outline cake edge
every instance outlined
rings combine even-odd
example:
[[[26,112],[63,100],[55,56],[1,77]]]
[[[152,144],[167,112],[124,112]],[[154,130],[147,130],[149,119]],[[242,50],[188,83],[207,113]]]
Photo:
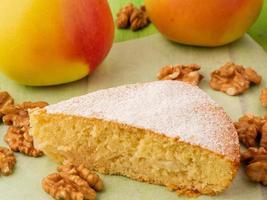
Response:
[[[122,124],[129,127],[133,127],[137,128],[151,131],[159,135],[160,135],[171,138],[176,138],[185,143],[205,149],[218,155],[222,155],[227,158],[231,161],[238,163],[240,163],[240,145],[238,141],[238,145],[235,150],[231,155],[227,154],[220,153],[205,147],[206,146],[201,146],[201,144],[189,143],[191,142],[182,139],[178,136],[172,137],[160,132],[150,129],[152,130],[143,127],[125,123],[114,120],[104,119],[96,115],[89,117],[74,115],[67,114],[63,113],[51,113],[46,110],[46,108],[35,108],[37,109],[33,109],[29,110],[29,116],[34,115],[39,113],[37,112],[45,112],[46,114],[53,115],[61,115],[77,117],[88,119],[96,119],[108,121],[117,123]],[[227,116],[225,112],[223,112],[227,117],[228,118],[228,122],[234,127],[233,123],[228,115]],[[221,112],[222,107],[219,107]]]
[[[135,127],[152,130],[156,132],[173,138],[178,137],[182,140],[193,145],[198,145],[218,153],[229,156],[229,158],[236,159],[232,156],[235,151],[239,151],[240,147],[236,130],[231,119],[222,106],[218,104],[206,93],[198,87],[178,81],[156,81],[124,85],[99,90],[80,96],[71,98],[46,107],[47,113],[54,114],[60,114],[73,115],[82,117],[103,119],[111,121],[115,121]],[[131,94],[141,90],[146,90],[151,87],[152,93],[159,92],[158,86],[162,87],[161,90],[169,89],[174,90],[165,97],[160,99],[165,100],[169,95],[172,100],[167,104],[171,105],[157,116],[154,112],[158,107],[143,107],[143,102],[136,99],[129,104],[125,103],[129,101],[124,97],[124,92]],[[186,97],[189,97],[195,93],[203,100],[196,99],[192,109],[187,110],[182,108],[189,108],[193,105],[190,104],[176,110],[178,112],[170,112],[172,105],[178,103],[172,98],[180,91],[185,92]],[[187,121],[187,119],[192,119],[192,123],[187,123],[177,126],[177,120]],[[98,102],[102,99],[113,99],[113,101],[108,101],[100,104],[101,108],[97,107]],[[183,112],[192,113],[190,116],[186,115],[187,118],[183,118]],[[135,106],[136,100],[141,108]],[[118,97],[123,99],[117,103]],[[125,110],[120,108],[126,106]],[[168,119],[165,123],[161,122]],[[180,113],[177,119],[177,113]],[[84,109],[85,105],[88,109]],[[148,110],[147,114],[144,110]],[[204,120],[199,122],[196,120]],[[121,101],[124,104],[120,105]],[[129,112],[131,114],[124,114]],[[209,136],[208,140],[205,139]],[[115,94],[115,96],[109,96]]]
[[[185,141],[181,140],[177,137],[175,138],[171,138],[176,140],[177,140],[181,143],[184,143],[188,145],[193,146],[201,150],[204,150],[221,158],[224,159],[230,163],[232,171],[232,178],[227,180],[229,181],[223,184],[226,186],[221,190],[221,191],[208,194],[209,195],[215,195],[224,191],[230,186],[236,176],[240,166],[240,151],[236,152],[235,158],[234,160],[229,158],[228,156],[221,154],[218,153],[206,148],[199,145],[191,144]],[[42,108],[44,109],[36,109],[29,111],[30,117],[31,120],[33,115],[41,115],[45,114],[52,115],[58,115],[64,117],[66,116],[71,117],[88,119],[97,120],[101,120],[109,122],[118,123],[126,127],[130,130],[131,128],[135,128],[140,129],[140,128],[125,124],[114,121],[95,118],[82,117],[73,115],[67,115],[58,113],[58,114],[52,113],[54,114],[48,113],[46,111],[46,109]],[[192,191],[174,188],[169,187],[169,189],[174,190],[175,190],[177,194],[180,194],[191,197],[192,196],[197,196],[201,194],[203,194],[198,191],[192,190]],[[136,177],[127,177],[135,180],[152,184],[158,184],[152,181],[149,181],[144,178]],[[163,137],[170,138],[164,134],[158,133],[152,130],[146,129],[147,130],[158,136]],[[59,160],[55,159],[56,158],[52,156],[48,156],[50,157],[57,162],[59,162]],[[104,171],[98,170],[100,173],[105,174],[109,174]],[[32,135],[31,131],[32,127],[30,129],[30,134]],[[125,176],[126,175],[120,174],[121,175]]]

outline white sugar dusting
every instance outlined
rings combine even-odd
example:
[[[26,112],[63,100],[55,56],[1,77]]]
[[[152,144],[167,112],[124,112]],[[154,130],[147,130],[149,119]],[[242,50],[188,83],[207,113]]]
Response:
[[[112,88],[91,93],[52,105],[46,107],[48,113],[61,113],[92,118],[97,118],[115,121],[140,128],[150,129],[155,132],[171,137],[177,137],[188,143],[200,146],[224,155],[233,161],[238,159],[239,146],[238,137],[234,127],[230,119],[222,109],[205,93],[197,87],[177,81],[157,81],[149,83],[129,85]]]

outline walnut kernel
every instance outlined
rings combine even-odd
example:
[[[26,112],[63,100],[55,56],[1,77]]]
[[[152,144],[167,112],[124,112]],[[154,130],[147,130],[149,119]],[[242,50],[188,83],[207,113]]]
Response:
[[[49,194],[56,199],[81,200],[94,200],[96,197],[96,191],[101,191],[103,188],[103,183],[99,176],[86,168],[82,165],[78,166],[70,165],[63,165],[58,167],[58,172],[50,175],[43,179],[42,184],[44,190]]]
[[[18,105],[14,105],[8,106],[3,109],[4,117],[3,116],[3,121],[5,124],[10,126],[4,138],[4,139],[13,151],[23,153],[29,156],[38,157],[44,154],[41,151],[34,148],[33,139],[29,134],[29,120],[28,109],[38,108],[42,108],[48,105],[46,102],[25,102],[23,103]]]
[[[146,12],[146,10],[144,6],[141,6],[140,9],[136,7],[132,4],[131,3],[121,8],[117,14],[117,27],[121,29],[131,28],[131,30],[135,31],[143,28],[149,25],[150,21],[148,16]]]
[[[250,113],[248,113],[239,119],[239,121],[234,123],[236,129],[239,137],[240,142],[241,142],[247,147],[256,147],[258,146],[267,148],[267,115],[263,118],[254,115]]]
[[[145,9],[143,8],[144,9],[139,9],[135,8],[130,17],[131,30],[135,31],[143,28],[149,25],[150,21]]]
[[[159,73],[157,74],[157,78],[160,80],[177,80],[192,84],[193,85],[198,85],[203,78],[203,77],[199,72],[199,71],[201,67],[199,65],[193,64],[189,64],[191,65],[179,65],[173,66],[169,65],[164,67],[160,69]]]
[[[18,127],[29,126],[28,115],[28,109],[38,108],[42,108],[48,105],[46,102],[45,102],[39,101],[41,102],[25,102],[21,104],[17,105],[11,105],[4,108],[3,111],[4,116],[3,118],[3,122],[7,125]]]
[[[234,64],[235,63],[226,63],[226,64],[211,73],[211,79],[209,83],[211,88],[215,90],[221,91],[231,96],[238,95],[243,93],[248,90],[251,84],[251,83],[256,84],[260,84],[261,80],[261,76],[260,76],[251,68],[244,68],[243,66]]]
[[[249,147],[253,147],[257,146],[257,139],[259,131],[260,131],[263,124],[263,122],[262,118],[261,118],[252,114],[248,113],[239,119],[239,121],[234,124],[238,134],[239,138],[239,139],[245,146]]]
[[[257,182],[261,182],[263,185],[267,185],[267,151],[262,147],[258,149],[257,148],[253,148],[251,147],[245,152],[241,154],[241,161],[245,162],[247,164],[246,168],[246,172],[250,180]]]
[[[23,153],[29,156],[36,157],[42,156],[43,155],[42,151],[35,149],[32,136],[29,135],[29,128],[27,127],[17,128],[19,127],[10,126],[4,138],[5,142],[8,144],[12,151],[19,152]]]
[[[7,148],[1,147],[0,148],[0,175],[2,175],[6,176],[12,174],[13,170],[14,167],[16,163],[16,159],[13,152]]]
[[[131,3],[127,5],[122,8],[121,8],[117,14],[117,27],[123,29],[128,28],[130,25],[130,18],[132,13],[134,9],[134,5]]]

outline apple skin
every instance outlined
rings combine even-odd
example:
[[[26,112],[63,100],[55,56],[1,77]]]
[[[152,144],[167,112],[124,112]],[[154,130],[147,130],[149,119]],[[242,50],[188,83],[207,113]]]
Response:
[[[150,18],[160,32],[170,40],[184,44],[200,46],[218,46],[227,44],[236,40],[243,36],[243,35],[256,20],[260,12],[263,5],[263,0],[185,0],[145,0],[145,5]]]
[[[92,72],[104,59],[108,53],[112,45],[114,36],[114,25],[112,15],[107,0],[8,0],[3,0],[0,5],[0,67],[3,72],[12,79],[22,84],[34,86],[42,86],[62,84],[80,79]]]

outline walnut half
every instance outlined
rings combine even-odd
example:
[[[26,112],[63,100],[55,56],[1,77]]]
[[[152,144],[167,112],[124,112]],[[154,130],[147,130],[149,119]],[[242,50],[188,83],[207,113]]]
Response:
[[[99,176],[93,172],[92,172],[82,165],[76,166],[69,164],[67,165],[63,165],[58,167],[58,172],[50,175],[43,179],[42,184],[43,189],[49,194],[53,197],[58,200],[64,199],[65,200],[94,200],[96,197],[96,192],[103,190],[103,183]]]
[[[131,3],[129,4],[128,4],[122,8],[121,8],[117,14],[117,27],[120,29],[126,29],[130,27],[132,31],[135,31],[143,28],[149,25],[150,23],[150,21],[146,11],[145,6],[141,6],[140,9],[136,7]]]
[[[0,147],[0,175],[4,175],[5,176],[12,174],[13,170],[14,167],[16,163],[16,159],[13,152],[9,149],[4,147]]]
[[[148,16],[146,12],[146,10],[144,6],[140,6],[142,7],[140,9],[136,8],[135,8],[130,17],[131,30],[135,31],[143,28],[149,25],[150,23],[149,17]]]
[[[38,108],[42,108],[48,105],[46,102],[25,102],[21,104],[6,106],[3,110],[3,121],[5,124],[10,126],[4,138],[5,141],[13,151],[23,153],[29,156],[38,157],[44,154],[39,150],[37,150],[34,146],[32,137],[29,134],[29,120],[28,109]]]
[[[257,139],[263,125],[264,121],[261,117],[256,116],[250,113],[246,113],[243,117],[239,118],[239,121],[234,123],[236,129],[239,137],[240,142],[242,142],[245,146],[250,147],[256,147],[257,145]]]
[[[262,147],[258,149],[256,148],[252,148],[251,146],[246,152],[242,153],[241,157],[241,161],[245,162],[247,164],[246,168],[246,172],[248,176],[251,181],[260,182],[264,185],[267,185],[267,151]]]
[[[177,65],[173,66],[169,65],[161,68],[157,75],[157,78],[160,80],[177,80],[181,81],[194,85],[198,85],[203,78],[203,77],[199,72],[199,71],[201,67],[199,65],[195,64],[190,64],[188,65]]]
[[[29,135],[29,128],[27,127],[18,128],[16,127],[10,126],[5,136],[4,137],[5,142],[8,144],[12,151],[17,152],[23,153],[26,155],[34,157],[38,157],[43,155],[43,152],[39,150],[34,147],[33,140],[32,136]]]
[[[252,68],[245,68],[241,65],[237,65],[233,63],[229,62],[231,63],[227,63],[218,69],[212,72],[211,75],[211,79],[209,83],[210,87],[215,90],[221,91],[231,96],[238,95],[242,94],[243,93],[248,90],[251,84],[256,84],[256,85],[260,84],[261,80],[261,76],[256,73]]]
[[[28,109],[38,108],[42,108],[48,105],[48,103],[41,101],[39,102],[25,102],[21,104],[15,105],[6,106],[3,110],[3,114],[4,114],[3,120],[4,124],[11,126],[20,127],[29,126],[28,113]]]
[[[130,19],[131,15],[133,12],[135,8],[133,4],[131,3],[128,4],[122,8],[121,8],[117,14],[117,27],[121,29],[125,29],[129,27],[130,25]]]

